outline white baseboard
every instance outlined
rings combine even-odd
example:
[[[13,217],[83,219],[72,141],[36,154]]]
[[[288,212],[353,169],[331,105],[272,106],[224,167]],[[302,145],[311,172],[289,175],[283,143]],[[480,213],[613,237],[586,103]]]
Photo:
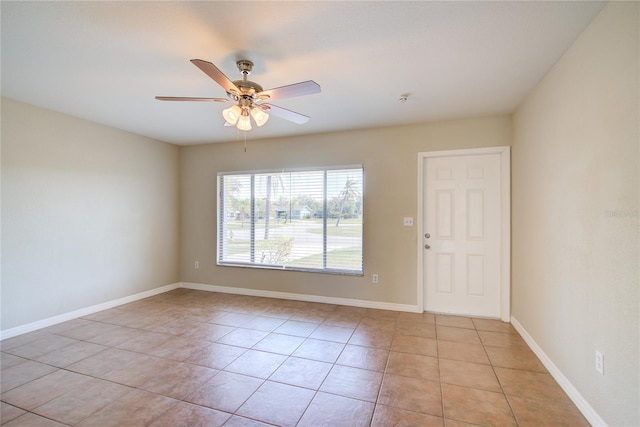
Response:
[[[414,305],[391,303],[363,300],[344,298],[320,296],[314,295],[252,289],[246,288],[233,287],[183,282],[180,287],[189,289],[225,293],[253,296],[313,302],[351,306],[386,310],[410,312],[420,312],[418,306]]]
[[[181,283],[174,283],[154,289],[103,303],[87,307],[77,310],[23,325],[5,330],[0,332],[0,340],[9,338],[30,332],[50,326],[97,312],[125,304],[173,290],[179,288]]]
[[[512,315],[511,322],[514,327],[526,342],[532,350],[538,357],[549,372],[589,422],[594,426],[607,426],[606,423],[595,410],[558,368],[518,321]]]

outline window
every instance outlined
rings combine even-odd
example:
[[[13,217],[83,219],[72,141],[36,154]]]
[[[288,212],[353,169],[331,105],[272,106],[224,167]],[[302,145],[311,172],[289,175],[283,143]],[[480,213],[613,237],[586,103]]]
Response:
[[[218,265],[226,265],[286,269],[362,275],[363,268],[363,166],[325,169],[269,172],[218,173]]]

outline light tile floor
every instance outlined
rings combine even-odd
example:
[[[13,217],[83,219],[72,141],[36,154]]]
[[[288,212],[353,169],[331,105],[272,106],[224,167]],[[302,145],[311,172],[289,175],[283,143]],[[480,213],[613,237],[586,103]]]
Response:
[[[0,413],[2,426],[246,426],[466,426],[470,425],[495,426],[585,426],[589,424],[512,327],[500,321],[462,317],[398,312],[178,289],[167,293],[1,341]]]

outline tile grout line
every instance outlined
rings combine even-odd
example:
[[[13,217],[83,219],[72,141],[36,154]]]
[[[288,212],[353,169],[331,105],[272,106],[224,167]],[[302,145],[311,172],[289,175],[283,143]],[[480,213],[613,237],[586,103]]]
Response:
[[[443,421],[443,425],[446,426],[446,417],[447,415],[445,411],[445,403],[444,390],[442,378],[442,374],[440,366],[440,352],[437,327],[437,320],[434,314],[434,325],[436,346],[437,358],[439,386],[440,390],[441,404],[442,417]]]
[[[500,387],[501,392],[507,404],[515,422],[518,427],[520,424],[517,417],[515,412],[512,407],[511,403],[508,398],[504,390],[503,385],[498,376],[495,370],[495,367],[486,349],[486,347],[483,342],[483,349],[489,360],[492,371]]]

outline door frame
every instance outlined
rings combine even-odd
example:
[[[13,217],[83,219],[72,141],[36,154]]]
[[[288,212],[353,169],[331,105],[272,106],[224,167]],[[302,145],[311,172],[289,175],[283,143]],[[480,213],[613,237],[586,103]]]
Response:
[[[501,313],[500,317],[502,321],[510,322],[511,260],[511,220],[510,183],[511,179],[510,162],[510,146],[469,149],[463,149],[423,152],[418,152],[418,211],[417,224],[418,228],[417,249],[417,259],[418,263],[417,282],[418,308],[419,312],[424,312],[424,270],[423,241],[422,237],[425,231],[423,202],[424,204],[424,179],[426,175],[425,159],[435,157],[452,157],[489,154],[500,154],[501,163],[501,245],[501,266],[500,271],[501,275],[500,292],[501,298],[500,309]]]

